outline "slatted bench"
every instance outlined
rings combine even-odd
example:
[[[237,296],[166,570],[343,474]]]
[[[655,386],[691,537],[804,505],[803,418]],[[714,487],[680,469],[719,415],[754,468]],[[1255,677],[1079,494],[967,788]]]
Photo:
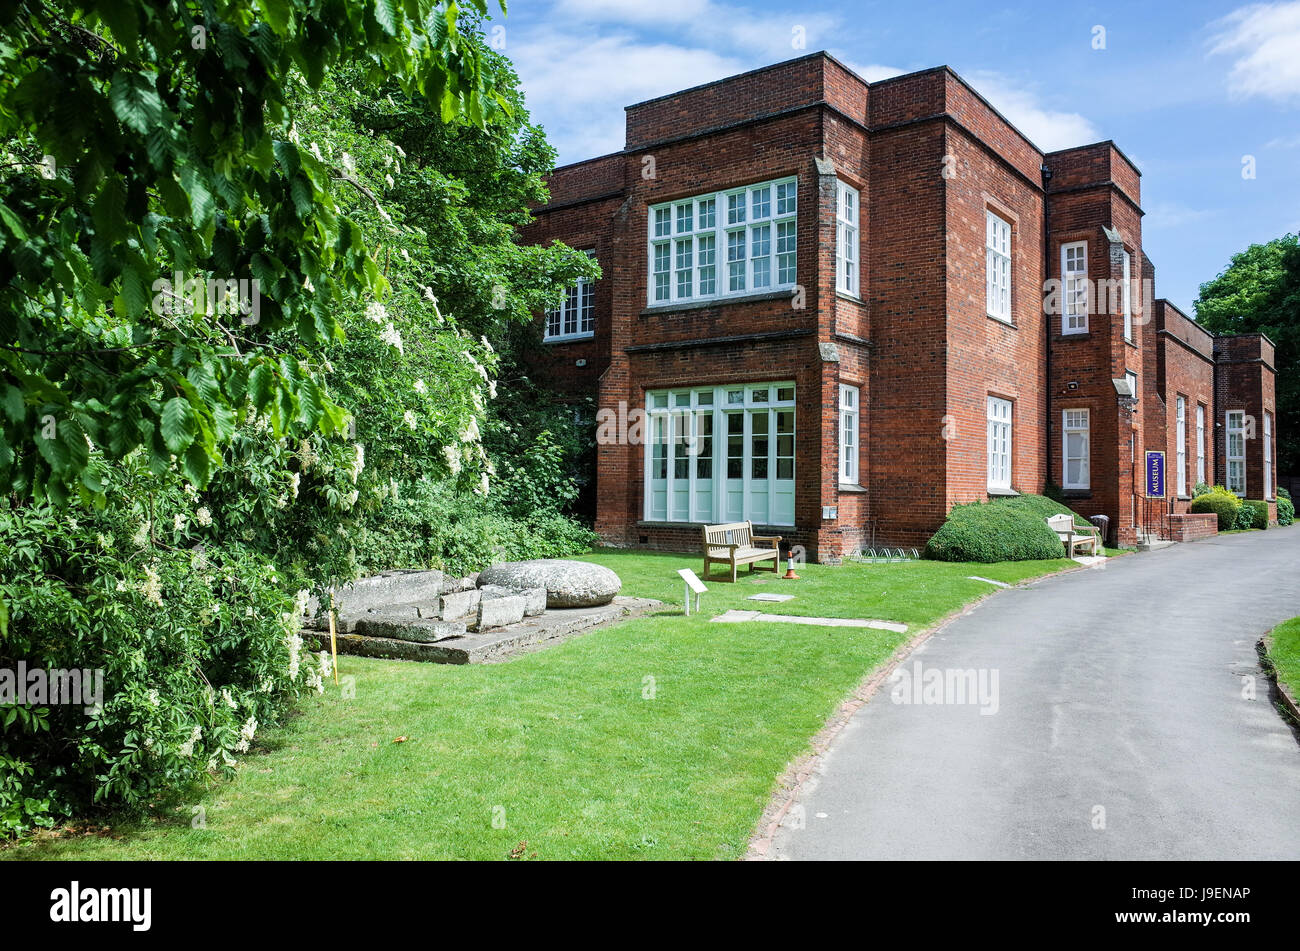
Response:
[[[715,563],[730,565],[730,582],[736,582],[738,565],[748,564],[752,573],[755,564],[771,559],[771,572],[779,572],[781,536],[754,536],[752,529],[752,522],[745,522],[703,526],[704,564],[704,580],[710,580],[710,566]]]
[[[1067,556],[1073,559],[1076,549],[1087,549],[1094,555],[1099,554],[1100,538],[1096,527],[1084,528],[1076,523],[1072,515],[1063,513],[1046,519],[1048,526],[1055,532],[1065,548]]]

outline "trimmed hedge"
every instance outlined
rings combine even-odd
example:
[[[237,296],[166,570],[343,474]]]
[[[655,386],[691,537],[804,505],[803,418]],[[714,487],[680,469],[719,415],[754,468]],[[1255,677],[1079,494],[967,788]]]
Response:
[[[1242,502],[1235,494],[1220,486],[1216,486],[1212,490],[1193,499],[1188,510],[1193,513],[1214,512],[1218,518],[1218,528],[1221,532],[1233,530],[1236,526],[1236,522]]]
[[[1046,524],[1045,518],[1062,513],[1074,514],[1067,507],[1042,496],[1023,495],[953,506],[944,524],[926,544],[926,557],[934,560],[989,563],[1007,561],[1058,559],[1064,557],[1064,548],[1058,537]],[[1084,524],[1082,520],[1075,516],[1077,523]]]
[[[1267,529],[1269,524],[1268,502],[1261,500],[1244,500],[1238,514],[1238,528],[1251,529]]]
[[[1277,500],[1278,514],[1278,526],[1285,526],[1291,525],[1294,521],[1295,513],[1295,505],[1289,496],[1283,496],[1279,490],[1279,495]]]

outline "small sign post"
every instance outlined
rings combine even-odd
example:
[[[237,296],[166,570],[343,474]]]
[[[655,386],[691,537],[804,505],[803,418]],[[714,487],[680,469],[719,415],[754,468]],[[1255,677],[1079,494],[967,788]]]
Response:
[[[1147,498],[1165,499],[1166,488],[1165,479],[1166,475],[1165,462],[1165,451],[1147,451],[1145,455],[1145,493]]]
[[[691,612],[691,593],[695,592],[695,609],[698,614],[700,610],[700,594],[706,592],[707,588],[695,573],[690,569],[678,569],[679,575],[685,583],[685,615],[689,616]]]

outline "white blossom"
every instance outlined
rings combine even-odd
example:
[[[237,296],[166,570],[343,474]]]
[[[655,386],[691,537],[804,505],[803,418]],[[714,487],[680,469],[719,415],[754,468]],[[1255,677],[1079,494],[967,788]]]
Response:
[[[403,420],[409,429],[414,430],[417,428],[417,419],[415,415],[411,410],[406,410],[403,415]]]
[[[395,348],[401,353],[404,353],[403,346],[403,342],[399,332],[395,328],[392,323],[389,323],[380,334],[381,339],[386,343]]]
[[[141,592],[145,599],[158,606],[162,605],[160,578],[153,566],[144,567],[146,578],[140,585]]]
[[[199,508],[196,513],[196,520],[200,526],[206,527],[212,525],[212,517],[209,509],[205,506]]]
[[[366,306],[365,315],[368,319],[377,324],[383,324],[388,318],[386,307],[381,302],[373,301]]]
[[[186,530],[187,524],[187,520],[184,515],[179,513],[174,516],[173,525],[175,531],[182,532]]]
[[[137,530],[131,540],[136,547],[143,548],[149,544],[151,535],[152,525],[151,521],[146,520],[141,522]]]
[[[419,394],[423,395],[427,393],[427,387],[423,379],[417,379],[413,385],[413,389]]]

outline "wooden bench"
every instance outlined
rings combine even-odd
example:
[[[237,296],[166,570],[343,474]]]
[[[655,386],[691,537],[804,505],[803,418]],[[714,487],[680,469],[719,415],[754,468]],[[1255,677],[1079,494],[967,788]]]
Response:
[[[1073,558],[1076,548],[1086,548],[1094,555],[1098,554],[1100,542],[1098,530],[1094,527],[1080,528],[1072,515],[1063,513],[1046,519],[1047,524],[1057,535],[1065,547],[1067,557]]]
[[[754,536],[752,529],[752,522],[745,522],[703,526],[704,564],[704,580],[710,580],[710,566],[714,563],[730,565],[730,582],[736,582],[738,565],[749,564],[752,573],[755,564],[771,559],[773,573],[779,572],[781,536]]]

